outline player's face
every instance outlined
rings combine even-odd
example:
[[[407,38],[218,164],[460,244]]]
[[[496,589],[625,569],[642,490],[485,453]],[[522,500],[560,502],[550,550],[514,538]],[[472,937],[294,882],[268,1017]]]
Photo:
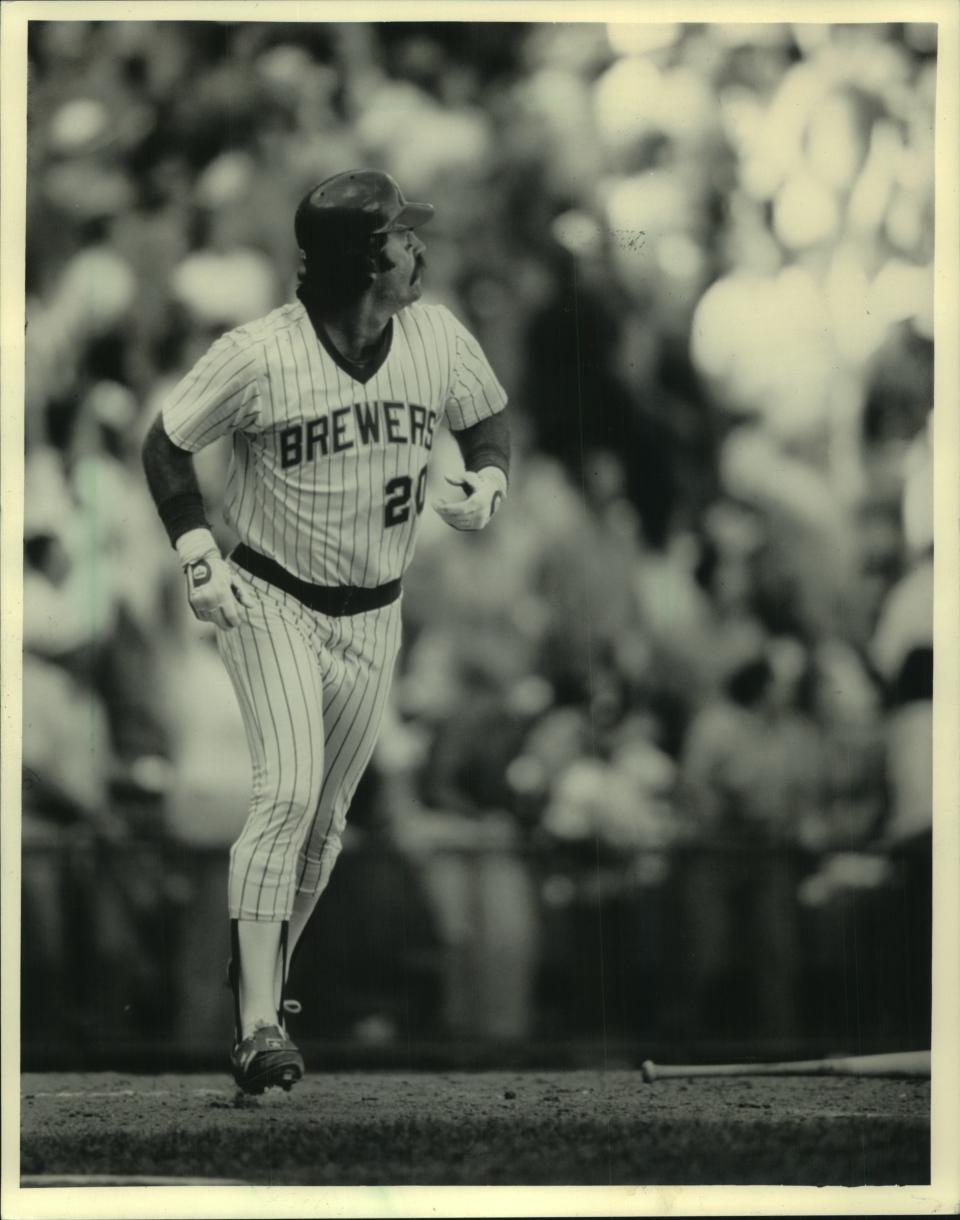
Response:
[[[425,244],[411,228],[388,233],[384,249],[385,257],[393,266],[381,275],[381,290],[384,297],[398,309],[420,298],[422,290],[421,282],[425,261]]]

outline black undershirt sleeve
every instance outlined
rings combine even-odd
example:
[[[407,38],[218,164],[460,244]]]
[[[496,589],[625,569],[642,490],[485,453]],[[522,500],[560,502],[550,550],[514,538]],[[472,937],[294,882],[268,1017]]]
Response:
[[[149,489],[169,538],[173,546],[181,535],[195,528],[209,528],[201,492],[193,464],[193,455],[175,445],[167,436],[163,426],[162,417],[158,415],[147,434],[142,449],[142,459]]]
[[[491,466],[498,467],[509,480],[510,456],[510,431],[505,409],[453,434],[458,444],[467,470],[476,471]]]

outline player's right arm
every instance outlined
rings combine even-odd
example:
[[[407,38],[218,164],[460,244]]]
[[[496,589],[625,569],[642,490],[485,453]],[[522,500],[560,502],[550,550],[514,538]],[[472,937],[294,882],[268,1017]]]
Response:
[[[219,627],[230,629],[239,623],[242,605],[248,605],[248,596],[223,559],[205,516],[202,497],[191,454],[175,445],[165,433],[162,417],[158,416],[149,430],[142,449],[142,457],[148,485],[172,544],[176,550],[184,572],[189,603],[194,614],[200,621],[210,621]]]
[[[259,395],[256,360],[243,353],[227,336],[217,342],[174,390],[144,439],[142,458],[148,486],[169,537],[184,570],[189,602],[195,616],[227,630],[237,625],[250,600],[242,582],[225,563],[206,519],[202,496],[193,463],[193,453],[228,432],[244,427],[255,427],[258,419]]]

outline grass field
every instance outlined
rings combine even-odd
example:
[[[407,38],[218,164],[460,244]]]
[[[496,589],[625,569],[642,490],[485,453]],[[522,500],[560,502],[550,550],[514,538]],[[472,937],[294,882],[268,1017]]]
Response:
[[[706,1185],[903,1185],[929,1182],[929,1082],[857,1078],[747,1078],[665,1081],[645,1086],[638,1072],[618,1071],[439,1073],[313,1073],[288,1095],[274,1090],[259,1099],[240,1098],[225,1075],[26,1074],[22,1080],[21,1170],[24,1187],[78,1176],[97,1184],[118,1179],[169,1178],[291,1185]]]

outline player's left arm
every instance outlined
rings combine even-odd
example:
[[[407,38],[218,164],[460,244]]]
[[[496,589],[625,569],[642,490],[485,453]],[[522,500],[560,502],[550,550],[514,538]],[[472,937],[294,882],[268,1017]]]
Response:
[[[497,414],[481,420],[465,429],[453,432],[464,460],[465,472],[460,478],[447,478],[447,482],[461,490],[466,497],[438,501],[434,506],[439,515],[454,528],[461,530],[483,529],[493,517],[508,492],[510,453],[510,434],[506,411],[501,409]]]
[[[446,418],[464,459],[465,473],[460,477],[446,480],[465,494],[465,498],[454,497],[436,502],[433,507],[447,523],[458,530],[479,530],[488,524],[507,494],[510,468],[510,436],[506,410],[507,397],[477,341],[449,311],[444,310],[441,315],[453,353],[446,403]]]

